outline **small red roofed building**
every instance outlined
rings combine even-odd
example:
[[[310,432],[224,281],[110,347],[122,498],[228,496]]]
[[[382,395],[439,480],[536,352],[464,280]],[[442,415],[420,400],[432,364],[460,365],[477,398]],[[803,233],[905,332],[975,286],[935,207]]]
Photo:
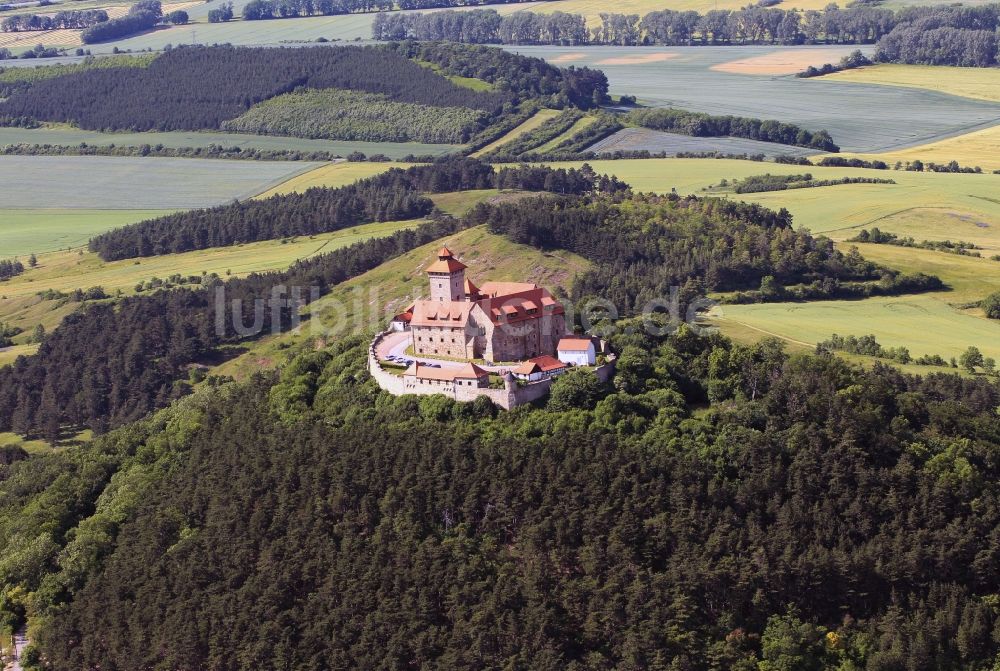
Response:
[[[596,362],[596,347],[592,338],[581,336],[568,336],[563,338],[558,342],[557,349],[558,360],[567,364],[579,366],[593,366]]]
[[[555,355],[558,341],[566,332],[565,313],[562,305],[545,289],[531,283],[488,282],[479,287],[465,278],[465,267],[448,248],[441,248],[436,261],[426,269],[430,279],[430,300],[415,301],[409,315],[414,354],[418,356],[494,361],[521,361],[543,355]]]
[[[511,371],[515,378],[525,381],[533,382],[557,376],[565,372],[569,368],[566,364],[551,356],[545,355],[527,360]]]

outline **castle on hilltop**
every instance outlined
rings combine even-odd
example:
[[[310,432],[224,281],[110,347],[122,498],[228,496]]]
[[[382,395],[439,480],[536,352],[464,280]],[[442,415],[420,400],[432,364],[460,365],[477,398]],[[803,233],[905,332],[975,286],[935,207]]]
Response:
[[[565,312],[562,305],[545,289],[531,283],[501,282],[486,282],[479,288],[464,276],[466,268],[446,246],[440,250],[436,261],[427,268],[430,281],[430,299],[417,301],[401,318],[411,330],[414,355],[420,356],[508,362],[521,361],[544,355],[555,355],[559,341],[566,332]]]
[[[485,397],[505,410],[540,399],[547,395],[556,378],[574,366],[589,367],[603,383],[614,373],[615,355],[605,350],[606,343],[593,337],[566,335],[566,310],[547,290],[532,283],[487,282],[478,287],[465,277],[466,266],[446,247],[438,252],[437,259],[427,268],[430,284],[430,299],[420,300],[392,320],[390,329],[377,335],[368,349],[368,370],[381,388],[395,395],[444,395],[462,403]]]

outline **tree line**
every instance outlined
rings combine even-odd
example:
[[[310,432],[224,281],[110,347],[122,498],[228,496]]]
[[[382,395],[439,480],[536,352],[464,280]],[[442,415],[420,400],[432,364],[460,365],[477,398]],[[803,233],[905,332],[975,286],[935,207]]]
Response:
[[[629,113],[628,120],[642,127],[700,137],[716,137],[729,136],[806,147],[829,152],[839,152],[839,148],[826,130],[808,131],[796,125],[777,121],[733,116],[714,116],[707,114],[667,108],[636,109]]]
[[[379,221],[396,221],[420,218],[432,213],[435,204],[423,194],[494,188],[541,190],[577,194],[588,192],[604,183],[592,171],[536,169],[526,166],[495,171],[491,166],[473,159],[445,159],[429,166],[417,166],[406,169],[392,168],[381,174],[340,188],[312,188],[302,193],[292,193],[168,215],[115,229],[90,239],[89,248],[107,261],[175,253],[287,237],[312,235]]]
[[[832,5],[823,10],[795,11],[753,4],[738,10],[712,10],[702,14],[692,11],[662,10],[645,14],[600,13],[601,25],[588,30],[585,16],[558,11],[545,15],[524,11],[501,15],[494,10],[446,11],[423,14],[379,14],[373,23],[372,36],[378,40],[440,40],[484,44],[616,45],[621,46],[653,45],[844,44],[878,44],[876,60],[894,62],[985,67],[997,63],[1000,5],[911,7],[895,11],[858,2],[844,9]]]
[[[516,99],[514,91],[479,92],[454,84],[445,77],[402,56],[395,50],[376,47],[334,47],[318,49],[282,48],[178,47],[156,58],[143,68],[95,68],[34,82],[29,87],[16,89],[0,106],[0,115],[72,123],[82,128],[98,130],[191,130],[220,128],[222,121],[238,117],[253,105],[301,87],[350,89],[384,95],[395,101],[441,107],[464,107],[498,114],[505,104]]]
[[[584,15],[556,11],[548,15],[524,11],[501,15],[494,10],[444,11],[431,13],[378,14],[373,22],[372,37],[381,40],[444,40],[490,44],[532,44],[575,45],[596,44],[626,46],[649,45],[678,46],[682,45],[807,44],[872,44],[891,31],[902,15],[886,9],[859,4],[848,8],[831,7],[803,12],[751,5],[738,10],[712,10],[702,14],[693,11],[661,10],[643,15],[606,12],[600,14],[601,24],[589,30]]]
[[[96,10],[81,10],[59,11],[52,15],[39,15],[35,14],[17,15],[6,17],[0,24],[0,31],[9,32],[44,31],[62,29],[82,29],[108,20],[108,13],[104,10],[98,9]]]
[[[302,16],[331,15],[365,12],[384,12],[395,10],[436,9],[446,7],[461,7],[470,5],[515,4],[532,0],[489,0],[474,2],[462,0],[390,0],[252,0],[243,7],[243,20],[263,20],[281,18],[293,18]]]

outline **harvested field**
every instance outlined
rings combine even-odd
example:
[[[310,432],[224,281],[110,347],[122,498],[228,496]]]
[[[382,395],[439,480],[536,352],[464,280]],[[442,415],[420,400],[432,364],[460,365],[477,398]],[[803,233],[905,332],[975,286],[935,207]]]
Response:
[[[818,49],[787,49],[713,65],[711,70],[736,74],[777,76],[797,74],[810,66],[820,66],[826,63],[835,63],[855,50],[857,46],[833,47]]]

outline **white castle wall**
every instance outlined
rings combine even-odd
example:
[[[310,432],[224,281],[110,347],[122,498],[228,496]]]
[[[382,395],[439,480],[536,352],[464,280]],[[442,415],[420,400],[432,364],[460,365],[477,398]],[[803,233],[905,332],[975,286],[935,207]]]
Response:
[[[442,394],[459,402],[471,402],[481,396],[486,396],[496,405],[506,410],[541,399],[548,394],[555,379],[547,379],[532,383],[520,385],[510,380],[503,389],[457,386],[452,383],[444,382],[436,384],[417,384],[383,369],[376,355],[376,349],[388,332],[378,334],[370,345],[368,353],[368,364],[369,372],[382,389],[394,395],[431,395]],[[601,382],[607,382],[613,375],[615,364],[614,356],[610,355],[608,363],[594,370]]]

